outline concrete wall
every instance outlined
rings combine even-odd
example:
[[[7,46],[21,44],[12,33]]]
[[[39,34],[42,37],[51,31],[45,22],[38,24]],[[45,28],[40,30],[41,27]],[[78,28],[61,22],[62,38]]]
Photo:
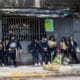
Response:
[[[57,40],[60,41],[62,36],[64,36],[68,37],[72,35],[73,33],[73,22],[71,21],[73,21],[72,17],[69,17],[65,18],[58,18],[54,19],[54,29],[55,29],[53,33],[48,33],[48,37],[49,36],[52,34],[54,34]]]

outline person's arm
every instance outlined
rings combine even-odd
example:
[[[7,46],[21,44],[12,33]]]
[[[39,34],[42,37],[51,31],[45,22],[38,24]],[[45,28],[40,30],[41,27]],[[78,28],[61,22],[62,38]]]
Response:
[[[32,42],[27,46],[29,47],[27,47],[29,52],[32,52]]]
[[[46,47],[48,47],[48,41],[46,39]]]
[[[39,41],[39,45],[42,50],[43,48],[42,43],[43,42]]]
[[[75,43],[75,48],[77,48],[78,47],[77,42],[73,42]]]
[[[22,49],[22,47],[20,41],[17,41],[17,44],[20,49]]]

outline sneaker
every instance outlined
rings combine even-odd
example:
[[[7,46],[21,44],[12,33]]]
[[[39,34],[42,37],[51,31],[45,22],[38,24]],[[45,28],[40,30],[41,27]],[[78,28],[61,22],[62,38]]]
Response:
[[[43,62],[43,65],[45,65],[45,62]]]
[[[35,67],[38,66],[37,62],[36,64],[35,62]]]
[[[4,67],[5,66],[2,62],[2,67]]]
[[[49,60],[48,65],[50,65],[51,64]]]
[[[38,63],[38,66],[42,65],[40,64],[42,63]]]

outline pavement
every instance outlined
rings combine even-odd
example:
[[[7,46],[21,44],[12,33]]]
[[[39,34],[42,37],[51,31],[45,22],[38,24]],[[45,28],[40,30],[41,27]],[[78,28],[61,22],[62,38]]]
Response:
[[[12,67],[12,66],[4,66],[4,67],[0,67],[0,80],[4,80],[2,78],[21,78],[21,77],[28,77],[28,78],[39,78],[40,77],[40,78],[46,78],[46,77],[59,77],[59,76],[80,76],[80,64],[77,65],[69,65],[69,67],[72,67],[73,68],[73,72],[69,72],[69,73],[66,72],[64,73],[62,69],[62,72],[58,71],[58,72],[55,72],[55,71],[49,71],[49,70],[43,69],[43,66],[40,66],[40,67],[35,67],[36,66],[30,65],[30,66],[18,66],[18,67]],[[63,66],[66,71],[66,66]],[[16,80],[16,79],[13,79]],[[63,69],[63,68],[62,68]],[[69,68],[70,69],[70,68]],[[12,80],[12,79],[11,79]]]

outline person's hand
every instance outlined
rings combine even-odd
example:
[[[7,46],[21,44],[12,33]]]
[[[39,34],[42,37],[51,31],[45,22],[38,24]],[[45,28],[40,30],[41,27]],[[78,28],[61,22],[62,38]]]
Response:
[[[44,48],[44,51],[47,51],[47,48]]]

